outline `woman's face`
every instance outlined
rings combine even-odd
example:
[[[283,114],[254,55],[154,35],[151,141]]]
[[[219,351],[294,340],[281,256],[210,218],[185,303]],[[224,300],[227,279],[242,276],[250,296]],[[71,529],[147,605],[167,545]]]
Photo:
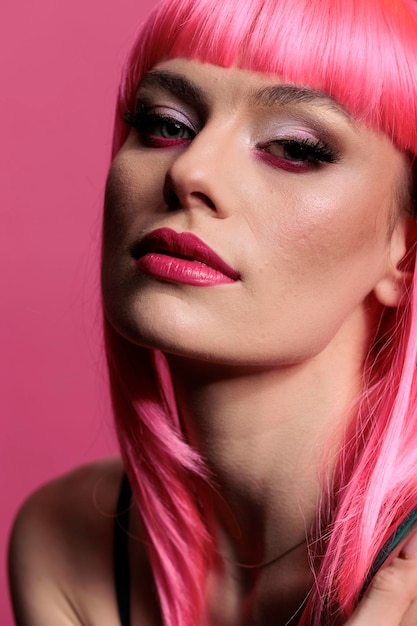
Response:
[[[221,363],[278,366],[308,359],[336,341],[354,346],[364,342],[367,313],[404,252],[401,200],[407,175],[406,159],[385,136],[356,124],[336,102],[320,92],[291,85],[254,72],[178,59],[161,63],[145,76],[138,89],[136,111],[130,115],[131,132],[111,166],[107,186],[104,227],[103,287],[105,309],[111,323],[132,342],[161,349],[173,354]]]

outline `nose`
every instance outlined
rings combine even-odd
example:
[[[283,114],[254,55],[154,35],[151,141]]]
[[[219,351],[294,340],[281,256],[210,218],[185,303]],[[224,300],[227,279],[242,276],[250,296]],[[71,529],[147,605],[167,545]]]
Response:
[[[217,131],[211,132],[208,128],[203,130],[175,157],[166,174],[164,189],[164,198],[169,210],[190,209],[202,209],[210,212],[217,217],[226,217],[230,211],[230,206],[227,201],[227,197],[230,193],[230,179],[227,184],[227,170],[230,170],[230,155],[225,154],[226,145],[225,136]]]

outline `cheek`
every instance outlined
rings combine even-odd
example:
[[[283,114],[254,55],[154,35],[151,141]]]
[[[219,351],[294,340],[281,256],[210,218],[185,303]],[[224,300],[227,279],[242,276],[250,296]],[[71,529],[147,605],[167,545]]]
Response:
[[[110,293],[111,288],[116,290],[116,286],[124,275],[129,272],[130,255],[129,250],[132,238],[137,235],[138,228],[136,222],[141,213],[142,207],[138,200],[142,196],[142,192],[136,169],[132,166],[131,159],[127,158],[123,153],[119,153],[114,160],[110,168],[106,184],[103,223],[102,262],[102,286]]]
[[[120,167],[116,159],[110,168],[106,184],[104,205],[103,228],[103,241],[104,249],[107,250],[111,246],[113,247],[123,236],[125,222],[129,213],[130,199],[129,188],[130,178],[124,167]]]
[[[389,210],[386,194],[375,194],[363,180],[348,180],[344,185],[339,176],[336,190],[330,184],[316,192],[307,189],[287,194],[284,200],[280,197],[276,202],[280,208],[265,231],[269,246],[275,246],[278,258],[286,258],[292,263],[294,268],[303,266],[306,272],[318,269],[327,273],[344,261],[355,264],[356,259],[364,263],[366,259],[371,259],[374,252],[377,265],[383,259],[386,248]]]
[[[131,151],[122,151],[115,158],[109,171],[106,186],[104,222],[105,230],[107,225],[117,229],[130,226],[133,221],[139,220],[143,213],[157,210],[163,201],[162,193],[163,185],[163,179],[155,167],[146,166],[141,159],[134,156]]]

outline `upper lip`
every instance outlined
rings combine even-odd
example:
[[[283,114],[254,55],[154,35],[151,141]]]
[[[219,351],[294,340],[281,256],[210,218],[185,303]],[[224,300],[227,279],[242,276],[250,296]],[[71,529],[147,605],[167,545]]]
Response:
[[[198,237],[192,233],[186,232],[179,233],[169,228],[164,227],[153,231],[144,237],[134,249],[134,257],[137,259],[151,252],[160,252],[186,259],[197,261],[209,266],[230,278],[237,281],[239,274],[231,267],[205,243]]]

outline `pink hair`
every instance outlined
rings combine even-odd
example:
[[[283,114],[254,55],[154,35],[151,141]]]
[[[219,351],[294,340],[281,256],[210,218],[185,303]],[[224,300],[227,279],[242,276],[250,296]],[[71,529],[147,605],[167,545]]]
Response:
[[[141,28],[127,64],[120,89],[114,138],[115,154],[128,134],[122,122],[122,112],[133,109],[136,87],[145,73],[161,60],[180,56],[226,67],[236,65],[325,91],[341,103],[354,118],[386,133],[400,149],[417,155],[417,3],[413,0],[167,0],[154,10]],[[323,556],[311,553],[316,567],[315,584],[299,624],[317,626],[336,623],[352,613],[375,557],[392,531],[417,504],[417,417],[416,413],[417,285],[413,284],[396,320],[380,326],[368,360],[363,393],[356,416],[348,428],[318,531]],[[106,342],[117,431],[124,462],[144,524],[154,576],[166,626],[194,626],[205,621],[205,577],[216,553],[208,522],[202,518],[196,492],[210,480],[198,454],[190,448],[181,429],[168,367],[162,353],[133,347],[105,322]],[[392,318],[394,311],[386,311],[386,318]]]

